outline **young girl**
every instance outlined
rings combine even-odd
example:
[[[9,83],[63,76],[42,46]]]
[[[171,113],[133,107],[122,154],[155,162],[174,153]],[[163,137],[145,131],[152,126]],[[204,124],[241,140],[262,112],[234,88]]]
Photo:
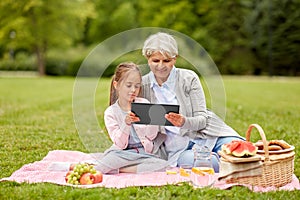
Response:
[[[113,76],[111,85],[110,102],[110,106],[105,110],[104,117],[105,125],[113,144],[108,150],[106,150],[103,157],[97,161],[95,168],[103,173],[109,173],[118,170],[121,172],[129,172],[136,173],[162,170],[168,165],[166,159],[163,146],[161,144],[165,141],[166,136],[159,126],[133,124],[134,122],[138,122],[139,118],[135,114],[131,112],[131,102],[138,102],[149,103],[149,101],[143,98],[138,97],[141,90],[141,82],[142,80],[140,71],[137,65],[131,62],[129,63],[122,63],[118,65]]]

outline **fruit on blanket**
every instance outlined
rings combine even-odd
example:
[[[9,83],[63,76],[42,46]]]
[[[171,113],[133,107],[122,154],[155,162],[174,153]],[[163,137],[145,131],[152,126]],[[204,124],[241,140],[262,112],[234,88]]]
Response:
[[[68,182],[68,179],[71,177],[69,176],[72,172],[72,171],[68,171],[65,177],[66,182]]]
[[[80,181],[79,181],[81,185],[93,184],[95,181],[95,176],[93,174],[89,173],[85,173],[80,177]]]
[[[76,165],[75,163],[74,163],[70,165],[69,170],[72,171],[73,171]]]
[[[258,148],[252,143],[248,141],[237,140],[233,140],[232,142],[222,145],[222,150],[227,154],[232,155],[236,157],[247,157],[256,155]]]
[[[100,171],[96,171],[95,175],[94,173],[95,178],[94,183],[101,183],[103,180],[103,175]]]
[[[79,184],[91,184],[98,183],[102,182],[103,178],[103,174],[95,169],[94,166],[86,163],[77,163],[79,164],[71,165],[70,168],[71,170],[68,171],[65,177],[66,182],[70,184],[78,185]]]
[[[103,176],[101,172],[97,171],[95,174],[89,173],[91,172],[85,173],[81,176],[79,181],[81,185],[93,184],[97,183],[101,183],[103,179]]]

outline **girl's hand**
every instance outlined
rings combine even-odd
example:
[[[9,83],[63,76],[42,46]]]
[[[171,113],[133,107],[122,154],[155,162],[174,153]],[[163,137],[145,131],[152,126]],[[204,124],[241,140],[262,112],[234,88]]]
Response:
[[[130,125],[135,122],[139,122],[140,121],[139,117],[138,117],[132,112],[130,110],[125,118],[125,123],[128,125]]]
[[[176,113],[171,112],[167,114],[166,113],[165,118],[169,121],[175,126],[180,127],[184,125],[185,121],[185,117],[183,115]]]

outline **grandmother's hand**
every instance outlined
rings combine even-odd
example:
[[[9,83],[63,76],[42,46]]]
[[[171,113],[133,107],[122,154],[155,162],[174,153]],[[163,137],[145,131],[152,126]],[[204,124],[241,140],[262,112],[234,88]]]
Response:
[[[176,113],[171,112],[167,114],[166,113],[165,118],[169,121],[175,126],[180,127],[184,125],[185,121],[185,117],[183,115]]]

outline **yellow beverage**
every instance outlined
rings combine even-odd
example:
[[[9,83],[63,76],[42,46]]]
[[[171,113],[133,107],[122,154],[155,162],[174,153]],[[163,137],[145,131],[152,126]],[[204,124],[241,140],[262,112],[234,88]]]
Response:
[[[193,172],[196,174],[201,175],[205,175],[205,173],[212,175],[214,175],[214,169],[209,167],[193,167],[192,169],[192,173]]]
[[[174,174],[173,175],[177,174],[177,172],[173,170],[169,169],[167,169],[166,172],[166,174],[170,175]]]
[[[193,167],[191,171],[191,172],[196,174],[199,175],[204,176],[205,175],[200,168],[194,167]]]
[[[202,172],[207,173],[211,175],[215,175],[213,174],[215,173],[213,168],[207,167],[199,167],[199,168]]]
[[[191,179],[194,186],[194,187],[199,188],[204,187],[208,187],[212,185],[215,182],[214,177],[214,169],[210,167],[193,167],[191,171]]]
[[[189,177],[190,175],[190,171],[186,169],[182,168],[180,168],[179,171],[180,176]]]

